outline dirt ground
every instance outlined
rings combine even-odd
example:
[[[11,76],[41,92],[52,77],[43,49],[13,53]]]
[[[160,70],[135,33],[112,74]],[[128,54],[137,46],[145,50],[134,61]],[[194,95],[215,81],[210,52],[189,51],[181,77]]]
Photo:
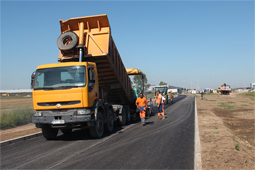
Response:
[[[246,96],[242,94],[236,93],[231,93],[230,95],[226,95],[214,94],[204,95],[204,99],[201,101],[200,95],[196,95],[198,118],[199,130],[201,143],[202,169],[255,169],[255,143],[254,138],[255,134],[254,127],[254,108],[255,100],[250,96]]]
[[[4,130],[0,130],[0,140],[1,142],[7,140],[20,137],[22,136],[29,135],[35,133],[41,132],[41,129],[40,128],[36,128],[35,125],[36,124],[31,123],[26,125],[16,127],[14,128]]]
[[[5,97],[7,98],[1,98],[0,101],[0,110],[1,112],[8,111],[9,111],[15,108],[21,108],[28,107],[32,108],[33,104],[32,103],[32,98],[11,98]]]

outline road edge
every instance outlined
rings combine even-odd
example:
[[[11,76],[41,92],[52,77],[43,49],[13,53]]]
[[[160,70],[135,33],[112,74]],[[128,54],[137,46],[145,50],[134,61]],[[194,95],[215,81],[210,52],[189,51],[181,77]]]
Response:
[[[15,143],[17,142],[26,140],[37,137],[42,135],[42,132],[38,132],[40,133],[35,133],[28,135],[23,136],[16,138],[8,140],[7,140],[0,142],[0,147]]]
[[[197,170],[202,170],[202,166],[201,153],[201,146],[200,141],[199,130],[198,121],[197,110],[196,95],[195,98],[195,156],[194,154],[195,160],[194,169]]]

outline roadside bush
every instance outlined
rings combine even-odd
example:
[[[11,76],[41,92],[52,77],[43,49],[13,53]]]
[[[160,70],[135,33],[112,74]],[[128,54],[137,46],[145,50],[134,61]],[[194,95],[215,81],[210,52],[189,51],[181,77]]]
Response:
[[[20,109],[16,109],[9,112],[2,112],[0,116],[0,129],[6,129],[18,126],[27,124],[32,122],[32,118],[34,111],[33,109],[27,108],[24,108]]]
[[[235,149],[239,151],[240,151],[240,150],[238,142],[235,146]]]

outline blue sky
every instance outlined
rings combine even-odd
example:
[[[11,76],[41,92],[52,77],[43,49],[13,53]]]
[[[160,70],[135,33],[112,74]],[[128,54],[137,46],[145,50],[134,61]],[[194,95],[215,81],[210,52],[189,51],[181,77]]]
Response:
[[[70,18],[102,14],[107,14],[109,19],[113,38],[126,68],[140,68],[147,76],[148,82],[155,85],[162,81],[166,82],[170,85],[184,86],[186,88],[195,88],[199,86],[200,89],[209,87],[216,88],[225,82],[233,87],[238,87],[249,86],[249,83],[255,82],[254,77],[254,1],[211,1],[207,2],[203,1],[122,1],[38,1],[1,1],[1,85],[0,89],[30,88],[30,75],[36,68],[39,65],[57,62],[58,54],[58,48],[56,44],[57,39],[60,34],[60,30],[59,19],[66,20]]]

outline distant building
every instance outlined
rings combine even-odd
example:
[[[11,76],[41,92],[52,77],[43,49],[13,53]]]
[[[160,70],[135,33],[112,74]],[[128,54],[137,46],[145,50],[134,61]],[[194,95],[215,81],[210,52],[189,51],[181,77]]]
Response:
[[[168,88],[168,92],[177,93],[179,92],[180,94],[183,88],[182,87],[172,86],[169,85]]]
[[[11,90],[0,90],[0,93],[28,93],[32,92],[32,89],[15,89]]]
[[[156,85],[152,85],[146,90],[151,91],[155,91],[155,89]]]
[[[255,83],[250,83],[250,87],[253,88],[255,88]]]

